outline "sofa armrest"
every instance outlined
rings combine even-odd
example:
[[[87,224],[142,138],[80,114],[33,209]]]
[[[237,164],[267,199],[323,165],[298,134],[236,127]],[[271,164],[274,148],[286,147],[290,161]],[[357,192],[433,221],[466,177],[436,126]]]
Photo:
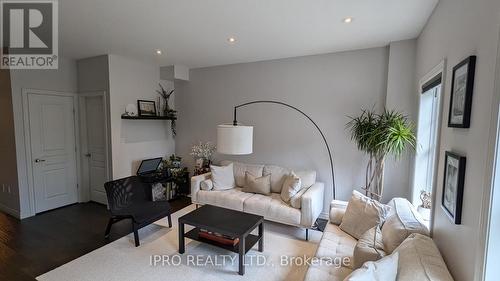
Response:
[[[200,189],[201,182],[207,179],[210,179],[211,177],[211,172],[207,173],[191,177],[191,199],[193,203],[196,203],[197,201],[197,194]]]
[[[347,207],[348,202],[346,201],[337,200],[333,200],[330,204],[330,212],[329,216],[330,218],[330,222],[337,225],[340,225],[341,223]]]
[[[320,182],[317,182],[310,187],[309,187],[307,191],[302,195],[301,200],[301,225],[305,227],[311,227],[315,222],[321,213],[323,209],[324,195],[324,184]]]

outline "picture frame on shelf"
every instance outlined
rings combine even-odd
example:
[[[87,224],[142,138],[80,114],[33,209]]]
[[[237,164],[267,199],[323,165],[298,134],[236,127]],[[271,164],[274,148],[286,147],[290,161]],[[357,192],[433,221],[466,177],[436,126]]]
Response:
[[[476,56],[469,56],[454,67],[452,74],[452,82],[449,113],[448,123],[448,127],[459,128],[469,128],[470,126],[471,112],[475,73]]]
[[[156,104],[155,101],[145,100],[138,100],[137,103],[138,112],[138,116],[148,116],[152,117],[157,116]]]
[[[461,224],[461,219],[463,198],[466,166],[466,157],[457,154],[446,150],[445,157],[445,162],[444,177],[441,206],[450,219],[456,224]]]

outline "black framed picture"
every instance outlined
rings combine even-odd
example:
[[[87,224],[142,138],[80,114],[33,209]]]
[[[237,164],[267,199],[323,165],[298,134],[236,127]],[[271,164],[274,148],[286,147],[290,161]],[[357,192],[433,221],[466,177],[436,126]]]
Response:
[[[138,105],[138,115],[141,116],[155,116],[157,115],[156,110],[156,106],[155,101],[143,100],[139,100],[137,101]]]
[[[442,197],[442,207],[446,213],[455,224],[461,224],[462,205],[463,199],[464,186],[466,163],[466,157],[461,156],[452,152],[446,151],[444,177]]]
[[[471,56],[461,62],[453,68],[449,115],[448,123],[448,127],[465,128],[470,128],[470,121],[474,80],[475,70],[476,56]]]

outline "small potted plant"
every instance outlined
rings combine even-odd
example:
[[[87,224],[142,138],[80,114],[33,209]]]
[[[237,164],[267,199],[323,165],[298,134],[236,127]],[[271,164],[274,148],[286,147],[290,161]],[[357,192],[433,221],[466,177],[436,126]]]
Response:
[[[170,166],[174,168],[179,168],[181,165],[182,157],[178,156],[177,156],[174,154],[172,154],[169,158]]]

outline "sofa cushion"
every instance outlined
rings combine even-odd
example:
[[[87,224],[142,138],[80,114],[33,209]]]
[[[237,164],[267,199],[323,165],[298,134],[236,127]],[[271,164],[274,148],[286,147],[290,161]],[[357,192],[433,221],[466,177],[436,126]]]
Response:
[[[246,212],[264,216],[266,219],[278,222],[295,225],[300,225],[301,219],[301,214],[300,210],[293,208],[289,206],[280,199],[280,194],[273,193],[269,196],[258,194],[254,194],[244,201],[244,211]]]
[[[272,175],[271,176],[271,189],[273,193],[280,193],[282,189],[283,183],[286,176],[290,174],[291,170],[287,168],[277,166],[273,165],[265,165],[263,169],[263,174],[267,175],[268,174]]]
[[[421,216],[411,203],[407,200],[403,198],[394,198],[387,204],[391,207],[391,211],[382,228],[382,236],[385,249],[389,254],[406,239],[411,233],[418,233],[426,235],[429,235],[429,231],[424,222]]]
[[[416,280],[423,281],[453,281],[453,279],[449,272],[445,263],[439,251],[431,238],[427,236],[415,233],[404,240],[393,252],[399,254],[398,276],[397,281],[412,281]]]
[[[344,279],[344,281],[372,281],[376,280],[381,281],[395,281],[398,273],[398,262],[399,256],[397,252],[395,254],[385,257],[377,261],[371,261],[367,262],[360,268],[352,272],[349,276]],[[415,280],[421,280],[419,279],[412,279]]]
[[[365,262],[370,261],[376,261],[387,255],[385,254],[382,238],[381,231],[379,226],[375,226],[363,234],[358,241],[354,249],[353,256],[353,269],[360,268]]]
[[[294,173],[301,179],[301,187],[303,188],[307,188],[311,186],[316,183],[316,171],[307,170],[303,171],[298,171]]]
[[[211,175],[212,176],[213,188],[215,190],[224,190],[231,189],[235,187],[235,182],[233,170],[233,164],[231,163],[226,166],[220,166],[210,165]]]
[[[340,229],[339,226],[329,223],[327,223],[321,240],[319,244],[317,249],[316,256],[320,258],[327,258],[334,257],[347,258],[350,262],[344,266],[352,267],[352,260],[354,248],[357,242],[357,240],[351,236]]]
[[[333,200],[330,204],[330,212],[329,214],[330,222],[336,225],[340,225],[341,223],[347,207],[348,202],[344,201],[337,200]]]
[[[270,195],[271,192],[270,175],[260,176],[262,177],[257,177],[253,175],[249,172],[248,171],[245,173],[246,179],[245,185],[242,189],[243,192],[252,193],[256,193],[266,195]]]
[[[295,173],[291,172],[290,174],[284,177],[283,186],[282,185],[281,195],[281,199],[286,203],[290,203],[291,198],[298,193],[301,189],[301,180]]]
[[[384,222],[388,213],[389,213],[390,207],[370,198],[354,190],[348,204],[340,226],[341,229],[354,237],[358,239],[369,229]]]
[[[324,231],[315,256],[321,261],[329,262],[330,264],[321,262],[314,263],[309,267],[304,281],[318,281],[322,280],[329,281],[338,281],[342,280],[352,272],[351,266],[352,260],[353,250],[356,243],[356,239],[342,231],[338,226],[330,223],[328,223]],[[331,264],[332,260],[332,257],[335,264]]]
[[[204,204],[208,204],[240,211],[243,211],[243,205],[245,200],[249,198],[254,195],[251,193],[246,193],[241,191],[241,187],[228,190],[218,191],[213,190],[209,191],[200,190],[197,195],[197,199],[199,203]]]
[[[228,165],[229,163],[233,163],[234,175],[236,186],[241,187],[245,186],[245,172],[249,172],[253,175],[257,177],[261,177],[263,174],[263,170],[264,166],[262,165],[248,164],[237,162],[225,160],[221,161],[221,165]]]
[[[352,271],[349,267],[339,267],[335,265],[319,264],[312,264],[308,269],[304,281],[343,281]]]

